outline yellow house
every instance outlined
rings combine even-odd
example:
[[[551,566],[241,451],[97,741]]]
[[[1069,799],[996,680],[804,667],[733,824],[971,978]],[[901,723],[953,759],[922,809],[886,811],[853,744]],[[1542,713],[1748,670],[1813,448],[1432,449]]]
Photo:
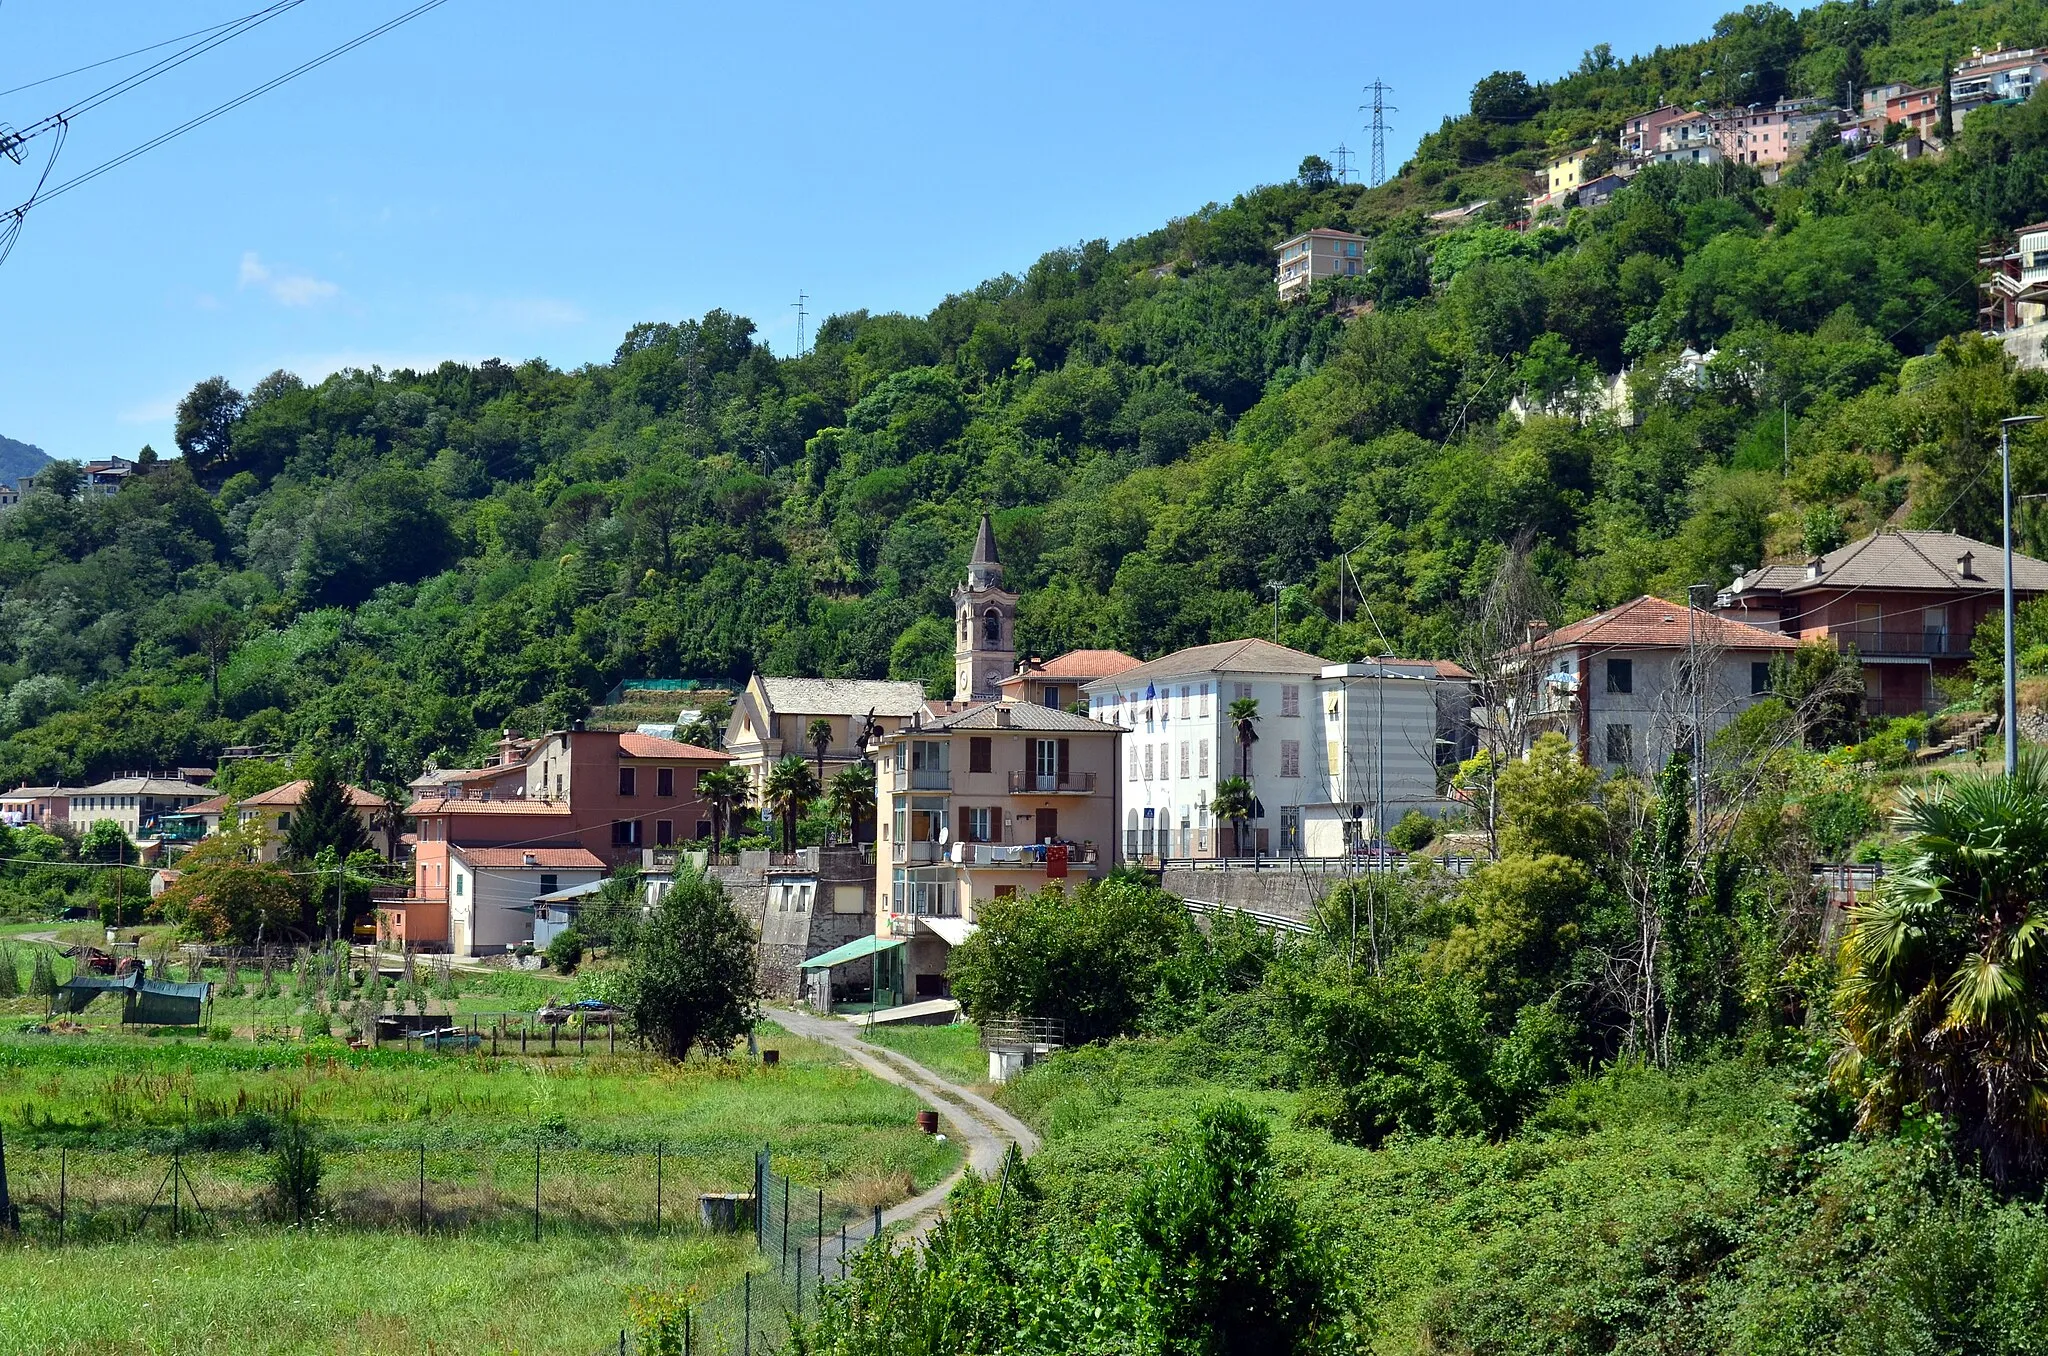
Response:
[[[1545,167],[1545,196],[1553,197],[1566,193],[1574,193],[1587,182],[1586,167],[1594,148],[1588,147],[1567,153],[1552,160]]]
[[[303,801],[310,782],[302,779],[244,798],[237,807],[238,824],[260,821],[263,829],[263,839],[258,858],[266,863],[277,860],[294,815]],[[390,805],[384,798],[354,785],[345,785],[345,792],[362,821],[372,847],[388,860],[395,856],[395,846],[379,817]]]

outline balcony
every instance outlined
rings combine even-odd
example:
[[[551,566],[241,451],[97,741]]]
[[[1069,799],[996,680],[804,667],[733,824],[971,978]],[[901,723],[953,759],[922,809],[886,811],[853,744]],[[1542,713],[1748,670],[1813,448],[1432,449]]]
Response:
[[[1005,867],[1038,871],[1045,867],[1047,852],[1045,844],[1002,844],[958,843],[951,846],[952,860],[958,864],[973,867]],[[1067,846],[1069,866],[1084,866],[1097,864],[1097,849],[1091,844]]]
[[[891,845],[892,861],[896,864],[936,863],[944,860],[944,845],[931,841],[898,841]]]
[[[951,790],[950,769],[915,768],[908,771],[908,787],[913,790],[932,790],[947,791]]]
[[[1839,648],[1854,647],[1862,657],[1898,657],[1940,659],[1968,659],[1971,653],[1969,635],[1948,629],[1896,630],[1851,627],[1832,632]]]
[[[1058,775],[1012,770],[1007,775],[1008,793],[1015,795],[1044,794],[1068,794],[1081,795],[1094,794],[1098,775],[1092,771],[1074,772]]]

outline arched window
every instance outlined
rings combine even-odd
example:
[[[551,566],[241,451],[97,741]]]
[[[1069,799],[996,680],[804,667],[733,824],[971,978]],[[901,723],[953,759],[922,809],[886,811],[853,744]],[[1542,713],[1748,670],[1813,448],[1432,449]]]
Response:
[[[983,639],[985,644],[991,646],[1001,646],[1001,615],[999,609],[991,607],[984,613],[983,624]]]
[[[959,639],[963,644],[968,642],[971,617],[971,612],[964,608],[960,617],[959,631]]]

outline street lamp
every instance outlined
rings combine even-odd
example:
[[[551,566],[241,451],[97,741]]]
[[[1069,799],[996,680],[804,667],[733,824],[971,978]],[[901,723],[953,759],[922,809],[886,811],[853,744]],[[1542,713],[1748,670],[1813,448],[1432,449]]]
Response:
[[[2018,748],[2016,721],[2016,679],[2012,526],[2012,499],[2008,434],[2013,426],[2039,422],[2044,415],[2017,415],[2000,419],[2000,446],[2002,483],[2004,650],[2003,680],[2004,768],[2008,778],[2017,774]]]

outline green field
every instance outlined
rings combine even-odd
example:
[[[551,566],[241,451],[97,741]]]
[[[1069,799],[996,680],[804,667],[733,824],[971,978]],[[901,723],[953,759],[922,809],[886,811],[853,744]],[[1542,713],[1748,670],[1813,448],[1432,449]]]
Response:
[[[778,1170],[826,1195],[827,1224],[892,1204],[948,1175],[959,1150],[916,1133],[914,1095],[864,1075],[834,1051],[764,1025],[761,1042],[782,1052],[778,1065],[700,1059],[674,1067],[637,1054],[543,1059],[348,1049],[334,1041],[291,1047],[188,1038],[0,1034],[0,1123],[26,1244],[0,1255],[0,1352],[593,1351],[618,1337],[634,1289],[717,1291],[732,1283],[752,1262],[748,1241],[706,1235],[694,1223],[697,1192],[746,1190],[756,1149],[770,1148]],[[308,1229],[280,1225],[268,1184],[282,1125],[294,1117],[311,1126],[324,1161],[320,1208]],[[163,1188],[175,1155],[187,1197],[175,1238]],[[536,1160],[541,1168],[541,1242],[532,1242]],[[656,1149],[659,1145],[663,1208],[656,1226]],[[56,1239],[61,1173],[65,1240]]]
[[[955,1082],[969,1086],[986,1084],[988,1075],[988,1057],[981,1047],[979,1027],[965,1021],[943,1026],[888,1025],[861,1028],[864,1040],[898,1052]]]

